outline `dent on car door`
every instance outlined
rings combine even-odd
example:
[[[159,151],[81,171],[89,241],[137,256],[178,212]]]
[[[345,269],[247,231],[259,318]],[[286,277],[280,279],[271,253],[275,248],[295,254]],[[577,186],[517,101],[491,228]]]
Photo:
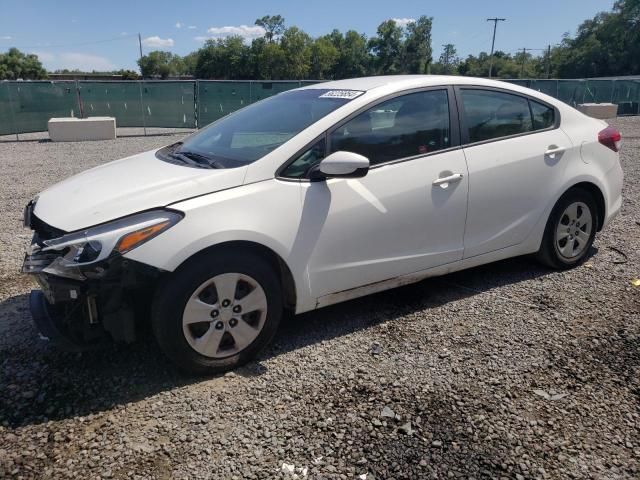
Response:
[[[368,157],[372,166],[367,175],[358,179],[330,179],[324,182],[302,182],[303,209],[301,229],[309,249],[308,276],[312,293],[317,297],[354,288],[462,259],[467,197],[467,170],[463,152],[452,138],[448,90],[440,89],[413,93],[396,97],[375,105],[329,133],[329,153],[340,150],[354,152]],[[298,157],[283,174],[301,178],[322,156],[317,153],[325,144],[316,144]],[[451,180],[437,182],[445,177]]]
[[[465,236],[465,258],[471,257],[522,243],[535,226],[562,182],[563,171],[568,161],[576,152],[568,136],[558,126],[557,110],[539,101],[522,96],[501,91],[473,88],[460,88],[458,92],[464,143],[470,178],[469,191],[469,206]]]

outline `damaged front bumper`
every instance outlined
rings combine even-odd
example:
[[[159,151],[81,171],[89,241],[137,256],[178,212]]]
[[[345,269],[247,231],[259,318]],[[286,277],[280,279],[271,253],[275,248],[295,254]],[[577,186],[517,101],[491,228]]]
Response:
[[[137,320],[145,315],[156,284],[162,272],[154,267],[130,260],[116,252],[102,258],[89,251],[96,259],[89,262],[77,262],[78,256],[87,255],[85,251],[72,245],[57,249],[46,247],[56,244],[57,240],[69,235],[45,224],[30,214],[30,225],[35,231],[32,242],[25,255],[22,271],[35,277],[41,289],[31,292],[29,303],[33,319],[41,335],[62,349],[76,351],[95,347],[113,340],[128,343],[135,341]]]
[[[33,290],[30,295],[29,304],[33,319],[41,335],[64,350],[76,351],[93,348],[112,340],[119,342],[131,343],[135,340],[137,320],[146,315],[154,289],[161,272],[152,267],[120,257],[103,262],[99,267],[101,273],[78,271],[82,275],[90,274],[83,280],[62,277],[49,273],[45,273],[46,267],[34,273],[33,255],[25,259],[25,265],[35,277],[41,290]]]

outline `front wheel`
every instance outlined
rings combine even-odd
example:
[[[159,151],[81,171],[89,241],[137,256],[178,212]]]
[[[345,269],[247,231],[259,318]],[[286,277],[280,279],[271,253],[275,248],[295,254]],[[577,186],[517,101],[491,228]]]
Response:
[[[553,268],[560,269],[568,269],[578,265],[584,261],[593,243],[598,226],[598,217],[596,204],[591,194],[584,190],[577,188],[567,192],[556,204],[548,220],[541,246],[537,256],[541,262]]]
[[[216,373],[232,369],[245,363],[258,353],[274,336],[281,318],[283,307],[280,283],[269,263],[249,252],[238,255],[225,254],[206,254],[183,266],[161,285],[155,296],[153,310],[153,327],[156,338],[163,351],[176,363],[184,369],[197,374]]]

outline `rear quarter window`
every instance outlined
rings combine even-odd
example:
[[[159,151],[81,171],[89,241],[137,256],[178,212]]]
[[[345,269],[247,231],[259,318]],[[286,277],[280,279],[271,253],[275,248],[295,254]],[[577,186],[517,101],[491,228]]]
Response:
[[[530,100],[530,104],[533,122],[533,126],[534,130],[539,130],[553,127],[555,123],[555,113],[554,109],[542,104],[532,100]]]

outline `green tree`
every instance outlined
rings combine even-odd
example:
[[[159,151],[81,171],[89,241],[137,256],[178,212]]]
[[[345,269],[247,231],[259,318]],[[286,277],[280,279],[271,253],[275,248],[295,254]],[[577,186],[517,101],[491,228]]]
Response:
[[[403,47],[402,39],[403,33],[402,28],[398,26],[394,20],[386,20],[379,25],[377,29],[377,36],[370,39],[369,46],[375,56],[375,69],[377,74],[393,74],[398,73],[403,70],[401,55]]]
[[[249,66],[248,62],[250,55],[250,49],[244,42],[243,38],[239,36],[230,36],[222,39],[212,40],[208,40],[203,47],[199,50],[195,67],[195,73],[198,78],[227,79],[241,79],[249,77]]]
[[[255,25],[259,26],[265,29],[265,37],[269,43],[274,42],[275,38],[283,33],[285,29],[285,19],[280,15],[271,16],[267,15],[255,20]]]
[[[36,54],[26,54],[15,48],[11,48],[5,53],[0,55],[0,80],[7,79],[7,80],[26,79],[34,80],[46,78],[47,74]]]
[[[337,30],[333,30],[329,37],[340,54],[333,70],[332,78],[351,78],[363,76],[373,72],[373,58],[369,51],[367,39],[364,35],[352,30],[347,31],[344,35]]]
[[[455,75],[459,74],[459,67],[461,63],[461,59],[458,57],[456,47],[452,44],[447,44],[443,46],[443,50],[439,57],[438,61],[430,65],[430,73],[438,75]]]
[[[428,73],[432,58],[431,34],[433,17],[421,16],[417,21],[409,23],[406,28],[404,47],[404,54],[403,69],[406,73],[419,74]]]
[[[136,72],[132,70],[126,69],[122,69],[112,72],[117,75],[121,75],[123,80],[138,80],[140,75]]]
[[[303,79],[308,78],[311,67],[312,40],[310,36],[296,27],[290,27],[284,31],[280,40],[280,44],[285,56],[286,62],[285,74],[288,78],[295,79]]]
[[[195,51],[188,54],[182,58],[183,61],[184,75],[188,75],[195,76],[196,67],[198,58],[198,51]]]
[[[315,40],[311,47],[311,77],[315,79],[329,79],[334,78],[335,67],[338,61],[340,54],[339,50],[334,44],[330,36],[326,35]]]
[[[287,62],[285,53],[279,43],[269,42],[261,38],[253,41],[252,43],[250,55],[253,74],[251,78],[262,79],[281,79],[285,77],[286,63]]]
[[[162,51],[153,51],[148,54],[140,58],[137,62],[140,68],[143,77],[154,77],[158,76],[163,79],[165,79],[170,75],[177,75],[178,73],[177,69],[179,64],[179,57],[170,52]]]
[[[559,77],[568,78],[601,76],[632,75],[640,74],[640,0],[619,0],[615,2],[612,12],[598,13],[593,19],[587,20],[580,25],[575,37],[565,36],[561,44],[553,49],[551,56],[552,74]]]

